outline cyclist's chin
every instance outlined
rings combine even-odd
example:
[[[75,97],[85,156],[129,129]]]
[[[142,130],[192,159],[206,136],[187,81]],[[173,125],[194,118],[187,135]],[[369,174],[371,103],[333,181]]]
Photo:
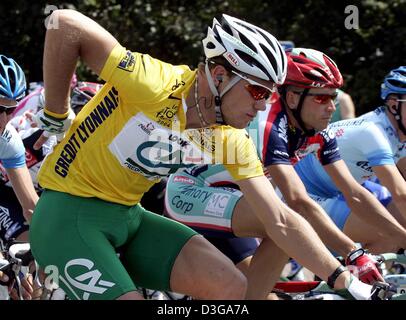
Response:
[[[317,122],[318,123],[314,125],[314,129],[317,131],[321,131],[326,129],[329,124],[331,119],[330,118],[328,119],[321,119],[321,120]]]
[[[243,129],[247,127],[249,123],[249,121],[245,121],[236,119],[235,121],[231,121],[226,123],[228,125],[233,127],[237,129]]]
[[[228,125],[237,129],[243,129],[247,127],[252,118],[239,116],[226,117],[225,115],[224,120],[227,126]]]

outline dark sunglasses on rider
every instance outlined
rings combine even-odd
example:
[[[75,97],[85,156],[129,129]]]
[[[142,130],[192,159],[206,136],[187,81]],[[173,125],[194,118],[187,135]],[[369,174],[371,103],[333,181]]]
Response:
[[[329,101],[333,101],[333,104],[337,98],[338,94],[337,92],[333,94],[327,94],[311,93],[307,93],[306,97],[307,96],[311,96],[313,97],[313,101],[318,104],[326,104],[331,102]],[[293,91],[293,93],[301,95],[304,92],[297,92]]]
[[[9,115],[12,114],[15,110],[17,106],[17,105],[12,106],[8,106],[0,105],[0,113],[6,112],[5,113],[7,114],[5,115]]]
[[[267,100],[272,94],[276,89],[275,85],[274,83],[272,89],[265,86],[242,74],[238,73],[233,70],[232,72],[241,78],[247,81],[249,83],[245,85],[245,89],[249,92],[252,98],[257,101],[264,99]]]

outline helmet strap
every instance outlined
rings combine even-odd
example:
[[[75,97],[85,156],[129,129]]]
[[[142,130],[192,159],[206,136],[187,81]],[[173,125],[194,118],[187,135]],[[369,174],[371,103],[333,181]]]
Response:
[[[393,112],[392,112],[390,108],[388,107],[389,112],[393,115],[396,121],[397,121],[398,127],[402,132],[405,136],[406,134],[406,129],[402,122],[402,110],[401,106],[402,102],[398,102],[398,103],[395,109],[397,111]],[[400,99],[402,98],[401,95],[398,95],[399,100]]]
[[[221,98],[239,81],[241,80],[241,78],[237,76],[232,78],[230,81],[220,94],[219,94],[218,90],[218,86],[216,87],[212,78],[210,72],[208,65],[208,62],[206,62],[205,67],[206,78],[207,78],[210,90],[214,96],[215,107],[216,117],[216,123],[221,124],[225,124],[221,108],[222,102]]]
[[[316,131],[313,129],[310,130],[306,129],[306,127],[301,115],[302,110],[304,102],[304,100],[306,97],[310,89],[306,88],[302,93],[297,107],[296,109],[290,109],[292,113],[292,114],[298,123],[300,128],[304,133],[306,136],[310,137],[315,135]],[[285,94],[285,101],[286,99],[286,92]]]

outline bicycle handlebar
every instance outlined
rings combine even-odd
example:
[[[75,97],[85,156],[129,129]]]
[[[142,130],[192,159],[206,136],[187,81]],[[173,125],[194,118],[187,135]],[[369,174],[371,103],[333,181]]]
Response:
[[[30,244],[28,243],[20,243],[18,244],[13,244],[9,249],[9,253],[10,257],[20,262],[22,266],[28,266],[30,262],[34,260],[30,248]]]
[[[383,261],[395,261],[401,263],[406,264],[406,255],[404,254],[386,253],[380,255],[383,259]]]

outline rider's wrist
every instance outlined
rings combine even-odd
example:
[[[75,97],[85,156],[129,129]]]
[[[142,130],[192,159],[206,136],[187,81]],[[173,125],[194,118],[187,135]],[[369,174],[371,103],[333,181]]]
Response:
[[[359,245],[355,245],[352,249],[347,255],[345,259],[346,264],[349,264],[347,263],[353,261],[356,259],[361,256],[365,253],[365,250]]]
[[[336,285],[336,281],[340,276],[344,272],[349,270],[340,264],[328,278],[327,281],[328,286],[333,289],[334,289]],[[345,286],[337,286],[338,289],[340,289],[340,287],[345,288]]]
[[[69,109],[66,113],[60,114],[62,113],[56,113],[49,110],[45,107],[44,110],[44,114],[46,114],[46,115],[59,120],[64,120],[68,117],[70,112]]]

